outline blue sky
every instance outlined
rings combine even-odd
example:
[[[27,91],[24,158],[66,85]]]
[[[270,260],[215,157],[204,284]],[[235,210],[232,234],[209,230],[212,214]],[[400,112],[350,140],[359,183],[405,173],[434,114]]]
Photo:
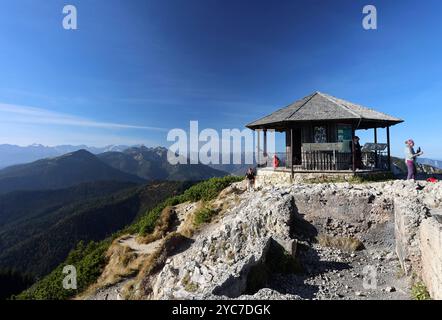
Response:
[[[185,0],[96,0],[92,1],[28,0],[3,1],[0,16],[0,142],[23,145],[38,143],[47,145],[68,144],[85,144],[99,146],[110,144],[127,144],[166,145],[167,130],[174,128],[188,129],[190,120],[199,120],[200,128],[243,128],[245,124],[317,90],[380,110],[404,119],[405,123],[392,128],[393,154],[402,155],[403,142],[411,136],[424,150],[426,157],[442,159],[441,137],[442,65],[442,2],[438,0],[426,1],[368,1],[346,0],[327,1]],[[378,30],[368,31],[362,28],[362,7],[367,4],[375,4],[378,11]],[[78,10],[78,30],[68,31],[62,28],[62,9],[65,4],[74,4]],[[363,142],[372,140],[372,133],[360,132]]]

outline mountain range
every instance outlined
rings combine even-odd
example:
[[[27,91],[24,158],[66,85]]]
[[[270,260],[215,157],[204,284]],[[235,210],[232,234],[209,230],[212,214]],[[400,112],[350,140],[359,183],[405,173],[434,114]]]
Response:
[[[185,164],[171,165],[167,160],[167,149],[161,148],[132,147],[122,152],[107,152],[95,155],[85,150],[75,151],[58,157],[41,159],[27,164],[16,165],[0,170],[0,194],[18,190],[40,190],[66,188],[80,183],[96,181],[122,181],[138,183],[155,180],[168,181],[195,181],[204,180],[214,177],[219,177],[227,175],[227,173],[201,164],[189,165]]]
[[[128,148],[128,146],[120,145],[110,145],[103,147],[91,147],[84,145],[76,145],[78,146],[70,145],[46,146],[39,144],[34,144],[27,146],[22,146],[7,144],[0,144],[0,169],[9,166],[32,162],[41,159],[51,157],[56,157],[65,154],[80,150],[86,150],[94,154],[97,154],[110,151],[122,151]]]
[[[418,158],[417,162],[424,165],[428,165],[439,169],[442,169],[442,160],[436,160],[425,158]]]
[[[96,147],[84,145],[70,145],[46,146],[39,144],[34,144],[27,146],[22,146],[7,144],[0,144],[0,169],[13,165],[27,163],[45,158],[58,156],[80,150],[86,150],[95,155],[107,153],[123,152],[131,148],[138,149],[157,149],[155,148],[147,148],[142,145],[129,146],[125,145],[110,145],[102,147]],[[247,165],[226,165],[221,164],[217,165],[208,165],[211,167],[218,170],[242,175],[248,167]],[[437,160],[425,158],[418,158],[418,163],[428,165],[437,168],[442,169],[442,160]],[[113,156],[103,156],[103,158],[110,158],[115,157],[115,153]],[[109,159],[109,162],[112,162],[116,165],[114,160]],[[137,170],[130,170],[133,172]]]
[[[53,158],[47,158],[26,164],[12,166],[4,169],[0,170],[0,194],[18,190],[35,190],[56,189],[69,187],[80,183],[104,180],[121,181],[143,183],[144,179],[134,175],[120,171],[108,165],[91,153],[85,150],[80,150]]]
[[[205,180],[214,177],[221,177],[226,175],[226,172],[201,164],[183,164],[171,165],[167,159],[168,149],[163,147],[149,148],[143,146],[139,147],[132,147],[127,149],[122,152],[105,152],[96,156],[105,163],[114,168],[122,171],[142,178],[148,180],[188,181],[192,181]]]
[[[435,176],[439,177],[442,173],[442,169],[435,166],[418,161],[416,165],[417,174],[417,178],[425,179],[427,177],[431,176]],[[395,157],[392,157],[392,171],[394,175],[398,178],[405,178],[407,175],[407,167],[404,159],[399,158]]]

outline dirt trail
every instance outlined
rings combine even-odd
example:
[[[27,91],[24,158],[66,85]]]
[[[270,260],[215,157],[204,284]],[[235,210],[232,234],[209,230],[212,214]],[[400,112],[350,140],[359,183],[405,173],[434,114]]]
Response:
[[[93,294],[88,297],[87,300],[124,300],[121,294],[123,289],[127,283],[136,278],[135,275],[131,277],[127,277],[116,283],[99,289]],[[153,253],[162,246],[163,239],[157,240],[148,244],[142,244],[138,243],[135,235],[129,235],[129,236],[122,238],[118,240],[118,244],[123,247],[128,247],[134,253],[138,256],[147,256]]]
[[[163,239],[159,239],[148,244],[139,244],[135,235],[131,235],[127,237],[121,239],[117,242],[122,246],[124,246],[129,248],[138,255],[147,255],[151,254],[161,247]]]
[[[160,249],[163,244],[164,239],[159,239],[147,244],[139,243],[137,240],[137,235],[128,235],[121,238],[117,242],[120,246],[129,248],[134,253],[138,256],[148,256]],[[123,297],[121,296],[122,290],[129,282],[137,278],[133,276],[131,277],[127,277],[116,283],[99,289],[93,294],[86,298],[88,300],[123,300]],[[174,209],[177,215],[177,220],[171,231],[175,231],[180,232],[185,225],[190,214],[200,207],[200,203],[190,203],[186,203],[180,204],[174,207]]]

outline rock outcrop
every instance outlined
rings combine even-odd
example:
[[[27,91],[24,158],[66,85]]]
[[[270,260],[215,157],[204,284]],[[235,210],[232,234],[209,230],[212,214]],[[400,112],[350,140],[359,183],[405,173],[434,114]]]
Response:
[[[296,240],[290,237],[289,227],[293,209],[292,197],[289,192],[273,192],[259,191],[252,195],[244,196],[239,205],[231,209],[219,222],[203,231],[187,251],[169,258],[164,267],[152,282],[152,292],[149,298],[154,299],[201,299],[214,295],[232,297],[237,297],[246,292],[247,288],[247,275],[252,267],[264,262],[273,242],[282,247],[293,257],[296,252]]]
[[[248,293],[248,281],[250,270],[255,266],[264,263],[272,244],[275,243],[294,256],[296,251],[296,239],[300,239],[304,235],[314,237],[322,233],[338,236],[355,237],[374,242],[383,241],[393,249],[394,240],[393,219],[393,195],[399,195],[404,186],[400,183],[379,183],[354,185],[347,183],[338,184],[320,184],[274,185],[262,187],[259,191],[242,194],[237,206],[230,209],[220,221],[210,226],[197,236],[191,247],[184,252],[168,258],[163,269],[149,280],[150,288],[142,288],[150,293],[146,298],[155,299],[199,299],[224,296],[234,298]]]
[[[433,298],[441,298],[442,235],[441,222],[433,212],[442,206],[442,184],[421,182],[419,189],[414,182],[398,180],[386,182],[357,184],[343,183],[297,184],[263,184],[254,192],[234,192],[245,187],[240,184],[233,185],[221,193],[214,203],[223,207],[222,213],[213,221],[191,236],[185,247],[179,249],[179,241],[174,244],[174,250],[168,250],[158,253],[162,260],[145,274],[140,273],[132,288],[137,293],[130,295],[143,299],[225,299],[230,298],[273,299],[338,298],[344,295],[337,291],[350,292],[365,265],[372,265],[382,277],[381,283],[386,287],[373,293],[361,293],[361,289],[352,293],[352,297],[363,298],[370,294],[374,298],[390,298],[393,293],[399,290],[402,298],[407,295],[406,289],[396,290],[395,286],[401,286],[395,275],[398,260],[408,275],[415,274],[423,279]],[[269,269],[268,263],[272,264],[272,272],[283,273],[284,260],[279,271],[274,259],[276,252],[283,253],[282,257],[295,265],[303,255],[309,263],[317,263],[317,266],[301,266],[304,274],[288,276],[289,282],[277,281],[275,287],[270,287],[258,282],[265,276],[262,272]],[[359,241],[368,247],[362,254],[349,253],[342,249],[331,249],[312,242],[323,234],[340,240]],[[298,290],[294,287],[308,284],[306,288]],[[190,203],[185,208],[193,208]],[[190,209],[185,214],[192,214]]]

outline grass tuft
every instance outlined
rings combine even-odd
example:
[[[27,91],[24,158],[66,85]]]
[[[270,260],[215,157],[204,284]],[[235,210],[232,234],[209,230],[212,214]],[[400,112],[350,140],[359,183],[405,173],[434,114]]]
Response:
[[[194,223],[197,227],[203,224],[208,223],[209,223],[216,214],[217,212],[210,207],[204,206],[194,213]]]
[[[362,250],[364,247],[363,243],[358,239],[353,237],[334,237],[327,235],[322,234],[317,237],[317,241],[321,246],[325,247],[329,247],[342,250],[342,251],[349,252],[354,252],[360,250]]]

